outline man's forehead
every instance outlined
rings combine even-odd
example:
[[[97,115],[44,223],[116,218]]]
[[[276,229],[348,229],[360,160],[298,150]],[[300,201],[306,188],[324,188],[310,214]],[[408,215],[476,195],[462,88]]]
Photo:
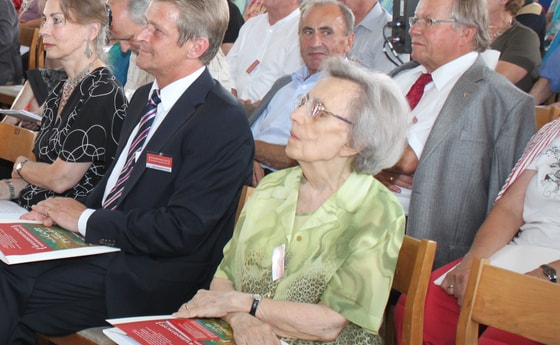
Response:
[[[305,15],[302,22],[302,26],[313,26],[311,22],[313,20],[315,24],[319,23],[319,26],[334,26],[336,22],[344,25],[344,20],[343,15],[339,7],[335,5],[329,4],[324,6],[317,6],[310,9]]]

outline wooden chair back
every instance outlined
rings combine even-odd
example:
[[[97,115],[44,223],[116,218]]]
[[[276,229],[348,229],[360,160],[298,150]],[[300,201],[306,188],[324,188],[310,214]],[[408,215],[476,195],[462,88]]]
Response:
[[[64,336],[48,336],[41,334],[37,334],[37,345],[87,345],[114,344],[111,340],[102,334],[102,327],[97,327],[95,328],[86,329],[79,332]],[[242,192],[238,204],[235,220],[236,222],[243,207],[255,188],[247,186],[243,186]],[[100,338],[103,340],[94,340]]]
[[[479,330],[479,323],[510,332],[541,343],[555,345],[560,344],[560,334],[558,330],[559,320],[558,315],[560,308],[560,285],[526,275],[520,274],[490,265],[488,260],[476,258],[473,262],[458,323],[456,345],[478,344]]]
[[[538,130],[547,123],[558,118],[560,115],[560,108],[552,106],[537,106],[535,109],[536,124],[537,130]]]
[[[40,68],[44,67],[45,61],[45,56],[43,44],[42,39],[39,34],[39,29],[30,27],[20,26],[19,41],[21,45],[29,47],[29,59],[27,69],[33,69]]]
[[[32,159],[36,159],[32,151],[34,146],[36,132],[20,127],[14,126],[0,121],[0,158],[7,160],[14,163],[18,156],[24,156]]]
[[[240,213],[249,197],[253,192],[255,188],[253,187],[247,186],[243,186],[241,195],[239,200],[235,218],[235,220],[236,224],[240,214]]]
[[[405,235],[399,254],[392,286],[394,290],[407,295],[404,312],[402,336],[402,344],[413,345],[421,345],[423,338],[423,329],[424,311],[426,295],[434,260],[437,243],[433,241],[425,239],[419,240],[407,235]],[[390,344],[394,343],[394,334],[392,306],[388,306],[385,319],[386,331],[385,336],[386,344]]]

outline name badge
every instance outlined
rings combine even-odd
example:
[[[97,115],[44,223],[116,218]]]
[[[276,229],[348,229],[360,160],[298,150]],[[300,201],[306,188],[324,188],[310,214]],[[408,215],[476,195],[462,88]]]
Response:
[[[248,68],[246,71],[247,74],[251,74],[256,67],[260,64],[260,62],[257,58]]]
[[[272,260],[272,280],[275,281],[283,277],[284,273],[285,253],[285,244],[282,245],[277,247],[273,249]]]
[[[146,160],[146,167],[149,168],[158,170],[166,172],[172,172],[172,166],[173,158],[171,157],[165,156],[161,154],[147,153]]]

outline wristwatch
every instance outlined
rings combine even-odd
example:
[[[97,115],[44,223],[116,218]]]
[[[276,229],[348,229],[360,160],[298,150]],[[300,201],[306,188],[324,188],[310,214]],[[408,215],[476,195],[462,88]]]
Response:
[[[548,265],[543,264],[543,265],[539,266],[543,269],[543,272],[551,282],[556,283],[557,283],[557,273],[556,269]]]
[[[19,162],[18,163],[16,166],[16,171],[21,178],[21,174],[20,172],[23,167],[23,165],[29,160],[23,160]]]
[[[253,299],[252,306],[251,305],[250,315],[255,316],[259,304],[262,299],[262,296],[259,294],[254,294],[252,295]]]
[[[19,162],[18,162],[15,169],[20,178],[24,180],[25,182],[30,183],[22,176],[21,171],[22,167],[23,169],[23,165],[29,160],[23,160]]]

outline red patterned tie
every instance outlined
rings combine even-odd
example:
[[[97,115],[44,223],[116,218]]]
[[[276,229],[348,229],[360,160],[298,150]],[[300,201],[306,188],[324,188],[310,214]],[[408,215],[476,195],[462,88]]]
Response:
[[[131,173],[136,160],[136,156],[141,152],[157,112],[157,106],[161,101],[158,90],[157,89],[153,91],[151,98],[145,108],[143,117],[141,119],[138,131],[130,145],[126,161],[123,167],[116,183],[108,194],[103,204],[103,208],[114,210],[117,207],[124,189],[124,185]]]
[[[412,86],[409,91],[406,97],[409,103],[411,110],[414,109],[419,102],[423,95],[425,86],[432,81],[431,74],[423,73]]]

